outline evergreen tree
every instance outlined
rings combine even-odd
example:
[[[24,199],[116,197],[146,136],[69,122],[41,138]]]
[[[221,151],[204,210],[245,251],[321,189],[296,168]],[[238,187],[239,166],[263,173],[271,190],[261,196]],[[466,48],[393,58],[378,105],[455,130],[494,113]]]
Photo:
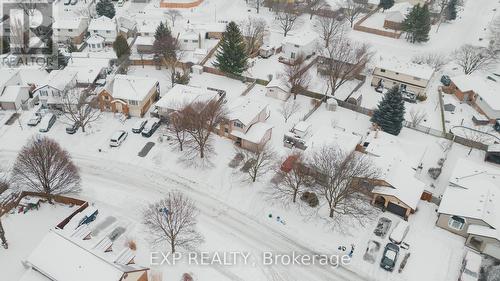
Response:
[[[156,30],[154,35],[155,39],[153,46],[153,51],[154,49],[155,54],[162,56],[168,61],[176,60],[177,56],[176,52],[178,49],[177,40],[173,37],[169,28],[167,24],[160,22],[160,23]]]
[[[380,0],[379,5],[379,7],[383,8],[385,10],[390,9],[394,4],[394,0]]]
[[[118,35],[116,38],[114,43],[113,44],[113,48],[115,52],[118,59],[121,59],[130,55],[131,51],[127,41],[122,35]]]
[[[226,30],[223,35],[219,48],[216,55],[216,60],[214,65],[222,71],[226,73],[234,74],[239,75],[245,70],[247,62],[246,47],[242,36],[238,26],[235,22],[232,21],[227,25]]]
[[[422,7],[418,4],[419,5],[414,6],[403,22],[402,25],[402,30],[406,32],[406,39],[412,43],[425,42],[429,40],[429,34],[431,27],[431,21],[430,14],[427,4]]]
[[[457,10],[458,0],[450,0],[446,8],[447,9],[446,14],[446,19],[449,20],[455,20],[457,16]]]
[[[114,5],[111,1],[112,0],[100,0],[96,5],[96,9],[97,15],[101,16],[105,16],[111,19],[114,18],[114,17],[116,13]]]
[[[395,86],[386,93],[383,98],[380,102],[371,119],[372,122],[377,124],[381,127],[383,131],[394,135],[398,135],[402,128],[404,119],[405,109],[404,101],[402,95],[399,90],[397,86]]]
[[[6,37],[2,37],[2,40],[0,42],[0,54],[4,54],[10,52],[10,45]]]

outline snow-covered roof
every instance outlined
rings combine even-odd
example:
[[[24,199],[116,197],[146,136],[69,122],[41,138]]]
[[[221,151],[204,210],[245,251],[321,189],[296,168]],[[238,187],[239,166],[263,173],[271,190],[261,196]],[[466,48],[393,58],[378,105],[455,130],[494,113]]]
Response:
[[[165,94],[162,97],[155,105],[157,107],[175,110],[180,110],[183,105],[190,104],[194,102],[204,102],[216,99],[218,96],[218,92],[204,88],[185,85],[177,84]]]
[[[228,106],[229,112],[228,116],[230,120],[238,120],[246,126],[250,125],[250,124],[263,110],[267,110],[268,104],[263,102],[257,101],[242,97],[240,97],[231,102]]]
[[[52,280],[63,281],[67,280],[76,281],[99,280],[119,281],[126,272],[145,271],[147,268],[133,264],[135,253],[124,245],[125,234],[130,224],[111,215],[104,210],[100,209],[94,221],[87,224],[82,224],[82,219],[91,215],[99,209],[90,206],[77,214],[62,228],[51,229],[43,238],[26,260],[28,265]]]
[[[318,37],[317,33],[313,32],[303,32],[294,35],[290,35],[284,38],[282,43],[285,44],[291,44],[295,45],[304,46],[314,43],[317,39]]]
[[[136,38],[135,45],[152,46],[153,46],[155,39],[154,37],[150,36],[139,36]]]
[[[15,79],[15,76],[18,74],[19,70],[15,69],[4,68],[0,68],[0,91],[7,85],[12,85]]]
[[[159,26],[160,22],[159,20],[145,20],[141,21],[138,21],[137,24],[137,29],[139,33],[155,33],[158,26]]]
[[[387,58],[381,59],[377,65],[377,68],[384,69],[399,73],[408,75],[422,79],[429,80],[432,76],[435,70],[431,67],[423,64],[417,64],[410,62],[406,62],[402,61],[395,57],[390,57],[392,58]]]
[[[103,66],[99,65],[91,65],[87,66],[67,66],[64,70],[73,71],[77,73],[76,81],[79,83],[91,83],[95,81],[101,72],[103,68]]]
[[[248,141],[254,143],[261,143],[261,142],[267,131],[273,128],[273,125],[263,122],[257,122],[250,127],[246,133],[241,132],[241,131],[234,130],[230,133],[234,136]]]
[[[312,136],[307,140],[306,144],[308,151],[318,149],[324,146],[333,144],[339,148],[345,153],[350,153],[354,151],[356,147],[361,141],[361,137],[357,135],[344,131],[338,128],[334,128],[331,126],[325,125],[318,128],[314,128],[314,132]]]
[[[388,12],[385,18],[385,20],[398,23],[402,23],[405,19],[406,17],[402,12],[398,11]]]
[[[274,78],[266,85],[266,88],[278,88],[286,92],[290,92],[290,88],[287,83],[285,83],[282,79]]]
[[[441,213],[459,216],[467,218],[473,218],[482,220],[493,228],[500,229],[500,171],[496,166],[478,162],[463,158],[457,161],[449,181],[449,185],[443,194],[441,203],[437,212]],[[472,231],[480,231],[480,229],[469,228]],[[497,238],[500,239],[498,234]]]
[[[153,87],[155,87],[158,82],[156,79],[145,77],[140,77],[136,76],[126,75],[119,74],[114,77],[111,82],[107,84],[107,89],[111,94],[114,98],[126,100],[142,101],[146,98]]]
[[[46,85],[56,89],[60,91],[62,91],[74,81],[76,80],[77,72],[75,71],[70,71],[63,69],[65,70],[55,70],[51,71],[49,75],[45,84],[45,85],[41,84],[39,88]]]
[[[381,186],[376,186],[373,190],[374,193],[384,194],[393,196],[397,198],[413,209],[417,209],[416,208],[426,185],[415,177],[415,171],[411,165],[416,163],[411,163],[411,157],[404,153],[398,138],[385,132],[379,131],[370,133],[364,142],[369,144],[364,150],[373,157],[371,158],[380,170],[380,179],[388,183],[391,187]]]
[[[82,17],[74,17],[72,18],[57,18],[52,27],[56,29],[78,29],[81,25],[81,24],[89,19]]]
[[[89,30],[106,31],[111,31],[116,30],[116,23],[114,19],[111,19],[105,16],[101,16],[101,17],[94,19],[91,20],[89,25],[88,28]]]
[[[463,92],[469,91],[473,91],[486,101],[490,107],[491,107],[495,110],[500,110],[500,84],[497,82],[490,79],[486,76],[474,75],[462,75],[454,77],[451,79],[455,85]]]
[[[105,40],[105,38],[97,34],[92,34],[91,36],[87,38],[86,42],[90,45],[91,44],[103,44]]]
[[[302,133],[306,132],[311,128],[311,124],[305,121],[299,121],[298,123],[294,125],[293,130],[295,131],[302,132]]]
[[[132,30],[136,28],[137,24],[136,21],[128,17],[124,16],[119,16],[117,19],[117,23],[120,28],[124,28],[128,30]]]
[[[0,93],[0,102],[15,102],[17,101],[19,96],[21,95],[25,96],[29,96],[28,91],[29,93],[29,87],[25,86],[8,86],[4,89],[3,93]]]

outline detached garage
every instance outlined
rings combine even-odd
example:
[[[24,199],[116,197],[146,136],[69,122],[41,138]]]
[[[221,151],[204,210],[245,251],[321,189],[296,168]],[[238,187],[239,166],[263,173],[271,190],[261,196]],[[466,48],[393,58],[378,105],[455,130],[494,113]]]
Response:
[[[26,102],[29,98],[29,87],[25,86],[7,86],[1,94],[0,97],[0,107],[5,110],[17,110],[21,108],[22,104]]]

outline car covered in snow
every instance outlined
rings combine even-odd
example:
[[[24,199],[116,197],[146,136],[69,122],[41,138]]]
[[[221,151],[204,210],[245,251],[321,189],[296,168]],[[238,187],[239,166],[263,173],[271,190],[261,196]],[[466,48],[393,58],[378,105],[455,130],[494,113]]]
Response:
[[[128,135],[129,134],[125,131],[123,130],[119,130],[115,132],[110,139],[110,147],[117,147],[121,145]]]
[[[149,137],[153,135],[153,133],[157,130],[160,125],[160,119],[156,118],[149,118],[141,134],[145,137]]]
[[[132,132],[135,133],[141,133],[147,123],[147,120],[145,119],[141,119],[137,121],[132,128]]]
[[[79,127],[79,122],[75,121],[74,121],[65,128],[66,132],[66,133],[71,134],[75,134],[78,130],[80,126]]]
[[[480,267],[481,269],[482,258],[480,255],[474,252],[469,250],[466,254],[462,262],[461,275],[460,273],[459,281],[477,281],[479,277]]]
[[[27,124],[29,125],[27,126],[35,126],[39,124],[42,118],[40,115],[36,114],[34,115],[33,115],[30,119]]]
[[[390,241],[396,244],[401,244],[402,240],[403,241],[407,234],[409,230],[409,224],[407,221],[401,220],[396,226],[391,233],[389,237]]]
[[[398,245],[392,243],[388,243],[385,247],[382,258],[379,266],[388,271],[393,271],[394,268],[399,254],[399,246],[396,246]]]

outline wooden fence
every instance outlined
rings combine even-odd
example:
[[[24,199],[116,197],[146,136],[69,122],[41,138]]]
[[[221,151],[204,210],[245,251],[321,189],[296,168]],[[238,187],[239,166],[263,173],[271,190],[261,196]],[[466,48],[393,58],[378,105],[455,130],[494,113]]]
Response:
[[[378,35],[397,39],[401,36],[402,32],[396,32],[387,31],[379,29],[367,27],[362,25],[368,18],[372,16],[380,10],[380,8],[378,8],[373,10],[362,18],[357,22],[354,25],[353,29],[359,31]]]
[[[6,213],[10,212],[11,210],[19,205],[19,203],[24,197],[29,196],[39,197],[44,199],[48,199],[50,197],[46,194],[37,192],[22,191],[19,195],[12,200],[6,202],[1,206],[0,211],[0,217]],[[80,206],[85,205],[86,201],[74,198],[64,196],[60,195],[51,195],[52,200],[58,203],[69,205],[76,205]]]

